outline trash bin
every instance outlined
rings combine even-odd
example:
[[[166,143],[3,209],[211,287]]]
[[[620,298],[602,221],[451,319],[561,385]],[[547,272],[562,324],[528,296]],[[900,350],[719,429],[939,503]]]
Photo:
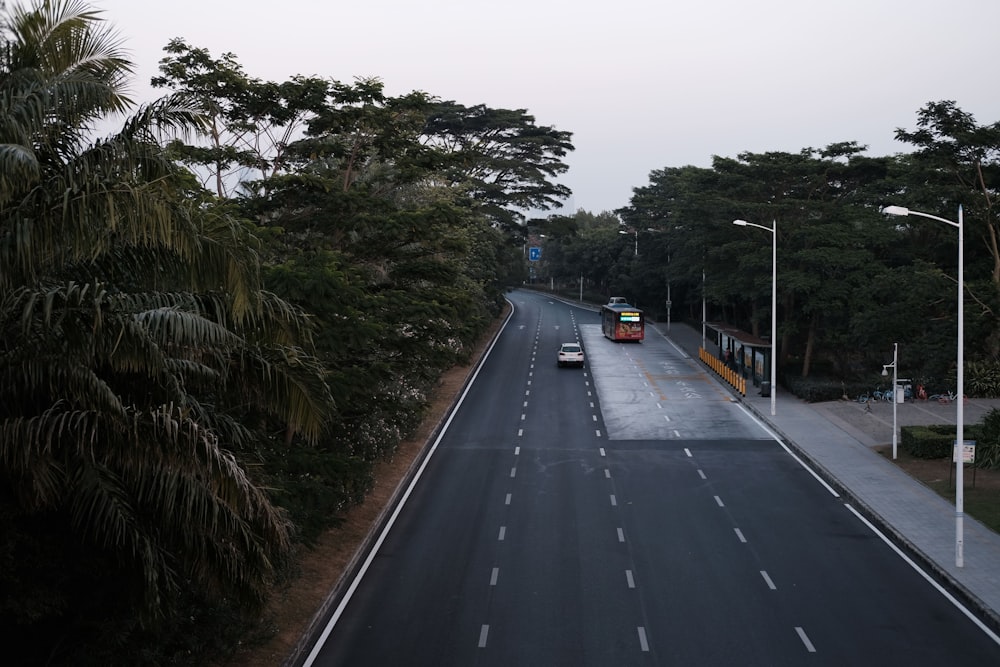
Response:
[[[761,383],[760,390],[760,395],[763,397],[770,397],[771,393],[771,384],[768,380]]]

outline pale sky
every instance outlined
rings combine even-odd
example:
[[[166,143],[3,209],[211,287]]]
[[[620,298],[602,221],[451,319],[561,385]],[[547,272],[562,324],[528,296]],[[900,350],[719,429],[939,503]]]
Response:
[[[163,3],[134,0],[90,0],[117,29],[138,69],[133,94],[142,103],[164,94],[148,86],[168,41],[176,36],[218,58],[231,51],[249,77],[280,82],[299,74],[352,82],[359,77],[380,77],[389,96],[418,90],[462,104],[527,110],[539,124],[571,132],[576,149],[566,160],[571,169],[559,180],[575,192],[567,210],[609,211],[628,205],[633,188],[647,186],[651,170],[690,165],[709,168],[713,155],[735,158],[740,152],[797,151],[841,141],[858,141],[874,156],[908,152],[910,147],[893,140],[896,127],[915,129],[917,111],[929,101],[953,100],[982,125],[1000,121],[1000,102],[995,75],[1000,53],[1000,3],[996,0],[712,0],[494,0],[173,0]]]

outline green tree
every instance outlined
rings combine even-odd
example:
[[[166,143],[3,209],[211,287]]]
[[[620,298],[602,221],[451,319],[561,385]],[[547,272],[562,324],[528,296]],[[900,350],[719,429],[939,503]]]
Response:
[[[267,437],[267,431],[247,424],[284,425],[290,433],[315,440],[329,411],[329,398],[320,369],[308,352],[310,331],[303,313],[261,290],[252,240],[241,225],[205,200],[188,173],[171,164],[157,140],[161,132],[189,131],[203,122],[183,97],[166,98],[130,116],[119,133],[92,141],[94,124],[130,107],[122,90],[132,66],[122,55],[116,33],[82,2],[42,0],[29,9],[13,8],[4,21],[0,57],[0,336],[0,531],[4,596],[0,612],[8,627],[21,627],[19,648],[51,650],[47,663],[105,662],[150,641],[146,629],[177,629],[177,611],[192,596],[217,604],[258,603],[289,547],[290,525],[242,461]]]

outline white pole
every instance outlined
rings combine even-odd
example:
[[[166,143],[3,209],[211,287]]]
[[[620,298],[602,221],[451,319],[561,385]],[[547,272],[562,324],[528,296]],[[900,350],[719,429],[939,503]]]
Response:
[[[897,457],[897,408],[898,398],[897,394],[899,390],[898,383],[898,343],[894,343],[893,366],[893,387],[892,391],[893,411],[893,426],[892,449],[892,457],[895,461]]]
[[[776,390],[777,386],[776,377],[777,328],[776,324],[777,320],[776,314],[777,310],[776,261],[777,236],[776,231],[776,218],[772,223],[772,297],[771,330],[771,376],[770,399],[770,412],[773,417],[776,413]]]
[[[957,386],[956,469],[956,567],[964,567],[964,529],[963,525],[964,483],[963,477],[964,425],[964,280],[964,254],[963,209],[959,204],[958,215],[958,303]]]
[[[704,350],[706,343],[706,308],[705,285],[705,271],[703,267],[702,278],[702,342],[701,346]]]

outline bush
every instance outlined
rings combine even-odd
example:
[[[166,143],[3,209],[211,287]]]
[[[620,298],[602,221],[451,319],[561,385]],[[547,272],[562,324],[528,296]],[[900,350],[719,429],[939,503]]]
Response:
[[[976,467],[987,469],[995,469],[1000,468],[1000,410],[992,409],[984,415],[981,425],[980,435],[977,441]]]
[[[900,430],[900,445],[904,451],[916,458],[931,459],[952,458],[956,430],[954,426],[948,425],[931,425],[927,426],[915,425],[913,426],[903,426]],[[963,439],[979,440],[982,430],[982,424],[965,425]]]

